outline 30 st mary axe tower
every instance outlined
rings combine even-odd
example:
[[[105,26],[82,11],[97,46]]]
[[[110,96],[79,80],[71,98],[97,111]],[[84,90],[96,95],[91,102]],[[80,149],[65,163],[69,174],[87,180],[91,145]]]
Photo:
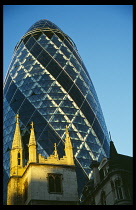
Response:
[[[73,147],[76,167],[78,184],[79,195],[87,177],[91,177],[92,172],[89,166],[94,158],[99,161],[104,157],[109,155],[109,139],[107,130],[101,108],[91,79],[72,39],[53,23],[45,19],[37,22],[31,26],[15,47],[13,56],[4,82],[4,142],[3,146],[4,152],[4,175],[5,191],[6,189],[6,185],[9,175],[9,154],[14,133],[15,125],[15,115],[19,114],[20,123],[23,145],[25,149],[25,158],[28,159],[27,147],[30,131],[30,123],[34,121],[36,139],[38,144],[37,151],[47,158],[54,150],[53,146],[55,142],[60,156],[64,156],[63,151],[66,125],[68,125],[71,139]]]

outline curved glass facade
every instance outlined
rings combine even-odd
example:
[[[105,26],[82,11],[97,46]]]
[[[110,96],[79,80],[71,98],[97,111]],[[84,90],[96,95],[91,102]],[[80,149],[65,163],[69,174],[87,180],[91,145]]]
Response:
[[[69,130],[74,151],[75,161],[77,173],[79,195],[81,191],[87,176],[91,177],[91,171],[89,167],[93,159],[99,161],[105,156],[109,156],[109,137],[100,105],[98,100],[97,95],[89,75],[83,62],[77,51],[76,46],[70,37],[54,24],[47,20],[40,20],[30,27],[30,28],[15,47],[13,56],[4,83],[4,142],[3,146],[4,152],[4,183],[7,182],[9,175],[9,153],[15,128],[15,115],[18,113],[20,117],[20,124],[23,144],[25,149],[25,155],[26,161],[28,156],[27,146],[30,132],[30,125],[31,121],[34,121],[36,137],[38,145],[38,152],[46,157],[53,153],[53,144],[56,143],[59,155],[63,157],[63,143],[65,136],[65,129],[66,125],[69,125]]]

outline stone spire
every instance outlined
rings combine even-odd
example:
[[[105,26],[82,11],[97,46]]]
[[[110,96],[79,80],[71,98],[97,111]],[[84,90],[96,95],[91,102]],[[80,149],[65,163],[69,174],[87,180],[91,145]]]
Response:
[[[20,130],[19,123],[19,116],[17,113],[16,118],[16,124],[15,131],[13,139],[12,146],[10,153],[10,176],[17,175],[19,175],[20,171],[19,171],[23,166],[23,148],[22,143]]]
[[[29,162],[37,162],[37,157],[36,144],[36,140],[34,130],[34,124],[32,121],[31,126],[32,126],[30,130],[31,130],[29,142],[28,148],[29,146]]]
[[[31,130],[29,142],[29,145],[27,146],[32,146],[32,145],[36,146],[36,142],[34,130],[34,125],[33,121],[30,125],[32,126],[30,130]]]
[[[58,153],[56,143],[54,143],[54,149],[55,147],[54,152],[54,157],[57,158],[58,158]]]
[[[23,149],[22,144],[21,136],[19,124],[19,116],[17,113],[16,118],[16,124],[14,136],[12,144],[12,149]]]
[[[69,133],[67,124],[66,127],[66,132],[65,145],[66,148],[72,148],[72,146]]]
[[[72,144],[70,139],[69,130],[68,132],[68,127],[66,124],[66,131],[65,146],[65,154],[68,160],[68,162],[69,164],[74,165],[73,151]]]

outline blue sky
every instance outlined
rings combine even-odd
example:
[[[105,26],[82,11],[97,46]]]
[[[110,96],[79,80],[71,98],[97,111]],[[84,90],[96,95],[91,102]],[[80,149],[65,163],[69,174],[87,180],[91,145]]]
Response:
[[[105,119],[108,131],[110,131],[112,139],[117,149],[118,153],[126,155],[133,156],[132,129],[132,62],[133,64],[132,55],[132,36],[133,20],[132,5],[4,5],[3,35],[4,39],[4,64],[3,77],[5,77],[7,71],[10,63],[14,48],[16,44],[32,24],[41,19],[47,19],[53,22],[72,38],[76,45],[79,53],[85,64],[96,90],[102,109]]]

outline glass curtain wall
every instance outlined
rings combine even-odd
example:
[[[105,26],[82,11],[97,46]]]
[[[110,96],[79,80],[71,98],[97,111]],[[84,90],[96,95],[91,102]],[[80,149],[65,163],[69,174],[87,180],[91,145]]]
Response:
[[[11,147],[15,126],[15,115],[18,113],[20,117],[20,125],[23,144],[25,151],[25,162],[28,158],[28,148],[27,146],[30,133],[30,123],[34,121],[35,132],[39,153],[46,157],[53,153],[54,147],[52,146],[56,143],[60,158],[64,155],[64,149],[65,127],[68,125],[74,152],[78,183],[78,191],[81,192],[87,177],[91,177],[92,173],[90,167],[91,162],[93,159],[100,161],[104,156],[108,157],[109,153],[109,138],[106,126],[102,112],[95,89],[87,70],[78,52],[75,44],[69,36],[64,33],[61,29],[51,22],[47,20],[40,20],[30,27],[30,28],[15,47],[13,56],[4,82],[4,140],[3,144],[4,178],[4,189],[6,192],[6,184],[9,177],[9,154]]]

